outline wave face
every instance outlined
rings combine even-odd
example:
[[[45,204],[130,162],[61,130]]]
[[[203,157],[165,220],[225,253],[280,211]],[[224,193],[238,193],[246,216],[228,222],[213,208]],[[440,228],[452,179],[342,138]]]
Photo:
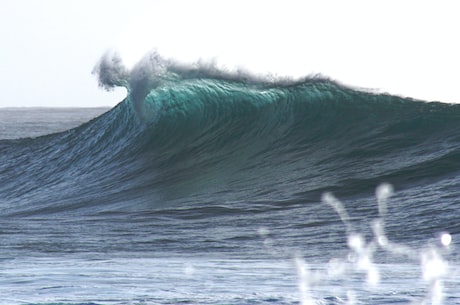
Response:
[[[0,295],[7,296],[8,304],[65,304],[170,304],[174,303],[211,304],[299,304],[299,290],[302,303],[342,304],[350,295],[365,304],[429,302],[444,297],[451,304],[458,303],[456,265],[450,263],[448,269],[433,270],[432,266],[446,268],[441,255],[448,257],[449,263],[458,260],[458,253],[440,245],[437,236],[443,232],[443,243],[449,243],[459,234],[460,144],[460,105],[421,102],[394,96],[358,91],[325,79],[284,80],[253,77],[249,75],[221,73],[212,69],[175,67],[142,70],[141,74],[117,73],[105,82],[127,85],[129,96],[108,112],[74,129],[40,137],[0,141],[0,224],[2,268],[5,272]],[[385,208],[376,204],[374,188],[384,182],[392,183],[397,191]],[[309,283],[303,258],[311,265],[318,282]],[[324,192],[332,192],[343,201],[347,214]],[[380,287],[371,291],[366,287],[378,280],[378,270],[383,271]],[[374,249],[376,243],[386,243],[388,237],[394,252],[385,251],[385,245]],[[446,294],[439,293],[444,286],[439,279],[445,276]],[[368,262],[364,270],[360,263],[363,259]],[[379,194],[390,192],[381,186]],[[322,198],[336,208],[321,203]]]
[[[458,230],[456,202],[445,198],[455,197],[460,167],[460,106],[437,103],[426,103],[389,95],[364,92],[345,87],[329,80],[313,78],[295,82],[278,82],[264,83],[241,78],[212,77],[208,75],[170,80],[147,90],[141,107],[134,105],[131,95],[110,111],[79,127],[65,132],[32,139],[0,140],[0,200],[3,216],[98,215],[110,212],[124,213],[164,211],[175,209],[216,213],[297,207],[298,205],[316,207],[324,191],[332,191],[340,198],[352,201],[348,207],[359,216],[372,217],[376,215],[372,197],[375,187],[381,182],[389,182],[395,185],[399,195],[395,210],[395,220],[413,216],[418,222],[425,223],[432,212],[441,214],[428,228]],[[322,214],[330,216],[335,212],[323,207]],[[413,212],[403,211],[405,203],[413,208]],[[414,234],[423,230],[413,225]]]

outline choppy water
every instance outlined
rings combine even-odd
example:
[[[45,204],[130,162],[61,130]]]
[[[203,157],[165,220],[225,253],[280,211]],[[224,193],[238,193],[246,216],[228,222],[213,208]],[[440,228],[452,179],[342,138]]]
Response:
[[[130,83],[130,95],[117,106],[78,127],[62,132],[81,118],[95,115],[84,110],[57,110],[44,114],[38,109],[23,109],[20,117],[28,117],[33,130],[25,130],[23,120],[13,119],[9,110],[1,110],[0,173],[0,304],[389,304],[455,304],[460,302],[458,265],[460,142],[460,106],[425,102],[357,91],[324,79],[307,79],[295,82],[264,81],[200,71],[185,72],[179,68],[160,81]],[[377,203],[375,188],[382,183],[393,183],[396,194]]]

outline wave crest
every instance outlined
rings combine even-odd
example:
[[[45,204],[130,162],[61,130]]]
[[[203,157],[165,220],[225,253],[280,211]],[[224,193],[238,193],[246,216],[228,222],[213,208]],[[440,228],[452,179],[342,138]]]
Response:
[[[145,110],[144,100],[150,91],[162,85],[183,80],[198,79],[214,79],[232,82],[237,82],[261,88],[277,86],[283,87],[301,84],[308,80],[315,79],[319,79],[326,80],[327,78],[319,74],[300,77],[293,77],[281,76],[274,74],[257,74],[240,67],[232,70],[221,67],[213,60],[201,60],[191,63],[186,63],[162,57],[155,49],[147,53],[130,71],[125,67],[119,54],[113,51],[106,52],[101,58],[93,70],[93,74],[97,74],[99,86],[107,90],[111,90],[115,87],[124,87],[128,90],[129,96],[134,108],[140,117],[143,118]]]
[[[25,141],[3,143],[0,170],[10,176],[14,183],[1,185],[0,190],[11,211],[62,209],[104,210],[120,204],[123,209],[147,204],[154,207],[200,201],[193,197],[214,192],[224,200],[256,201],[268,197],[274,200],[318,200],[321,193],[328,189],[342,196],[367,192],[382,181],[388,181],[403,188],[428,178],[434,184],[437,180],[457,174],[460,155],[459,125],[460,105],[425,103],[388,95],[379,95],[351,89],[329,80],[314,78],[299,80],[286,80],[226,72],[206,64],[185,65],[165,60],[153,51],[129,72],[115,55],[107,55],[95,70],[99,74],[101,86],[109,89],[119,84],[129,88],[128,98],[106,114],[74,130],[29,142]],[[28,198],[33,198],[37,206],[29,206]],[[23,188],[17,189],[18,180]]]

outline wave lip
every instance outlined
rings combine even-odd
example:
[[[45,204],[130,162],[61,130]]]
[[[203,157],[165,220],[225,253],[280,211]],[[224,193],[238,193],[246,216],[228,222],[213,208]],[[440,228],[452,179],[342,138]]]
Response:
[[[217,79],[225,81],[238,82],[260,86],[290,86],[302,83],[308,79],[313,79],[315,78],[326,79],[320,75],[297,77],[280,76],[273,74],[259,74],[251,72],[242,68],[232,69],[227,69],[219,66],[216,61],[210,60],[209,61],[201,60],[191,63],[186,63],[171,59],[166,59],[154,50],[149,52],[130,70],[125,67],[119,54],[113,51],[109,51],[104,54],[94,68],[92,73],[98,76],[99,86],[107,90],[111,90],[116,87],[125,87],[128,91],[133,105],[140,114],[143,108],[143,100],[152,89],[171,82],[190,79]]]

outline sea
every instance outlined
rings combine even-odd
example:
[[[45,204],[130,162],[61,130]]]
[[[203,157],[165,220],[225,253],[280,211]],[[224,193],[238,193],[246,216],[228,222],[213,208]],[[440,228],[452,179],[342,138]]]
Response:
[[[398,304],[460,304],[460,105],[422,101],[349,87],[326,78],[312,77],[296,80],[250,77],[243,73],[218,73],[209,67],[191,68],[163,65],[160,70],[144,70],[141,79],[121,69],[120,78],[99,79],[104,84],[127,85],[129,95],[112,108],[0,108],[0,305],[140,305],[163,304],[255,305]]]

